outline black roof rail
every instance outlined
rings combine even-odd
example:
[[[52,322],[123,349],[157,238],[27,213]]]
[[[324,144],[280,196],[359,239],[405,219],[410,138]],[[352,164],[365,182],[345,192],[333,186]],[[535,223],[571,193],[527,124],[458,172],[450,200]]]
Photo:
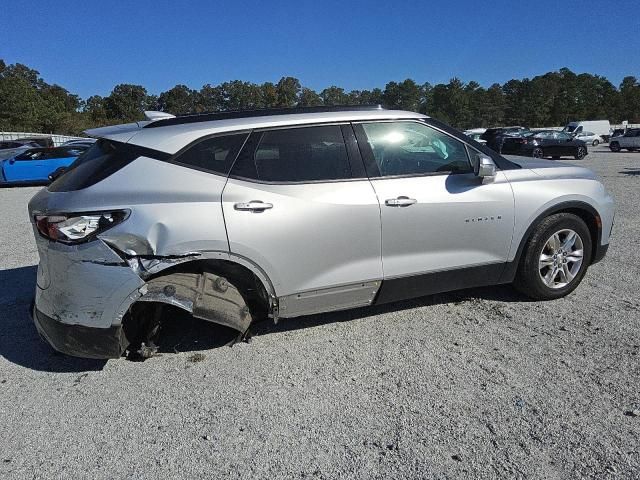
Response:
[[[304,107],[272,108],[245,110],[210,112],[183,115],[154,121],[144,126],[143,128],[151,128],[174,125],[211,121],[264,116],[295,114],[350,111],[361,111],[384,110],[381,105],[337,105],[335,106],[312,106]]]

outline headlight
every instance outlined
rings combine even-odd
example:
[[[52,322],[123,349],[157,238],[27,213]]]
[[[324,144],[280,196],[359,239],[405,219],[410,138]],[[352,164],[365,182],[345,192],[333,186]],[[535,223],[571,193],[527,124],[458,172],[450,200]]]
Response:
[[[72,244],[81,243],[89,241],[99,234],[124,221],[129,216],[129,211],[125,210],[120,211],[70,214],[44,215],[35,215],[36,227],[41,235],[50,240],[67,244]]]

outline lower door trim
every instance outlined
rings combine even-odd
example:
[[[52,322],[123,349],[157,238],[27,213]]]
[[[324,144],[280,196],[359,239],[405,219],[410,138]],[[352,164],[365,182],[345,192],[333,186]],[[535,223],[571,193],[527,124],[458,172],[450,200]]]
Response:
[[[496,263],[421,274],[403,277],[384,279],[373,304],[381,304],[409,299],[444,292],[476,287],[507,283],[501,281],[501,276],[505,267],[506,263]]]

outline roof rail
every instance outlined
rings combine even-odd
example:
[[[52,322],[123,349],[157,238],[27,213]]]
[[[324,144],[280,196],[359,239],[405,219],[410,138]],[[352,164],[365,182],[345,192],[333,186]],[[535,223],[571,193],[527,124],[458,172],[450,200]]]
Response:
[[[265,116],[294,114],[332,112],[351,111],[360,111],[383,110],[382,105],[337,105],[335,106],[315,106],[283,108],[272,108],[245,110],[210,112],[184,115],[171,118],[161,118],[146,125],[142,128],[153,128],[165,126],[220,120]]]

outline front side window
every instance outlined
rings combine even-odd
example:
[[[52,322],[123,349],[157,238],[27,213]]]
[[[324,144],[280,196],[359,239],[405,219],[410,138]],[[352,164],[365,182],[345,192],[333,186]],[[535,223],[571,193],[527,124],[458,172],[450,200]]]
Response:
[[[340,126],[336,125],[280,129],[256,133],[258,144],[250,145],[241,153],[232,171],[233,176],[268,182],[302,183],[339,180],[351,178],[351,170],[347,150]]]
[[[570,140],[571,138],[571,136],[565,133],[560,132],[555,136],[556,140],[565,141]]]
[[[361,124],[367,139],[368,144],[379,170],[380,176],[419,175],[437,173],[468,173],[472,171],[466,148],[462,142],[424,124],[413,122],[383,122],[381,123],[365,123]]]
[[[184,165],[221,174],[226,176],[229,172],[233,163],[248,134],[234,134],[230,135],[212,137],[202,140],[196,143],[177,155],[172,161]]]

